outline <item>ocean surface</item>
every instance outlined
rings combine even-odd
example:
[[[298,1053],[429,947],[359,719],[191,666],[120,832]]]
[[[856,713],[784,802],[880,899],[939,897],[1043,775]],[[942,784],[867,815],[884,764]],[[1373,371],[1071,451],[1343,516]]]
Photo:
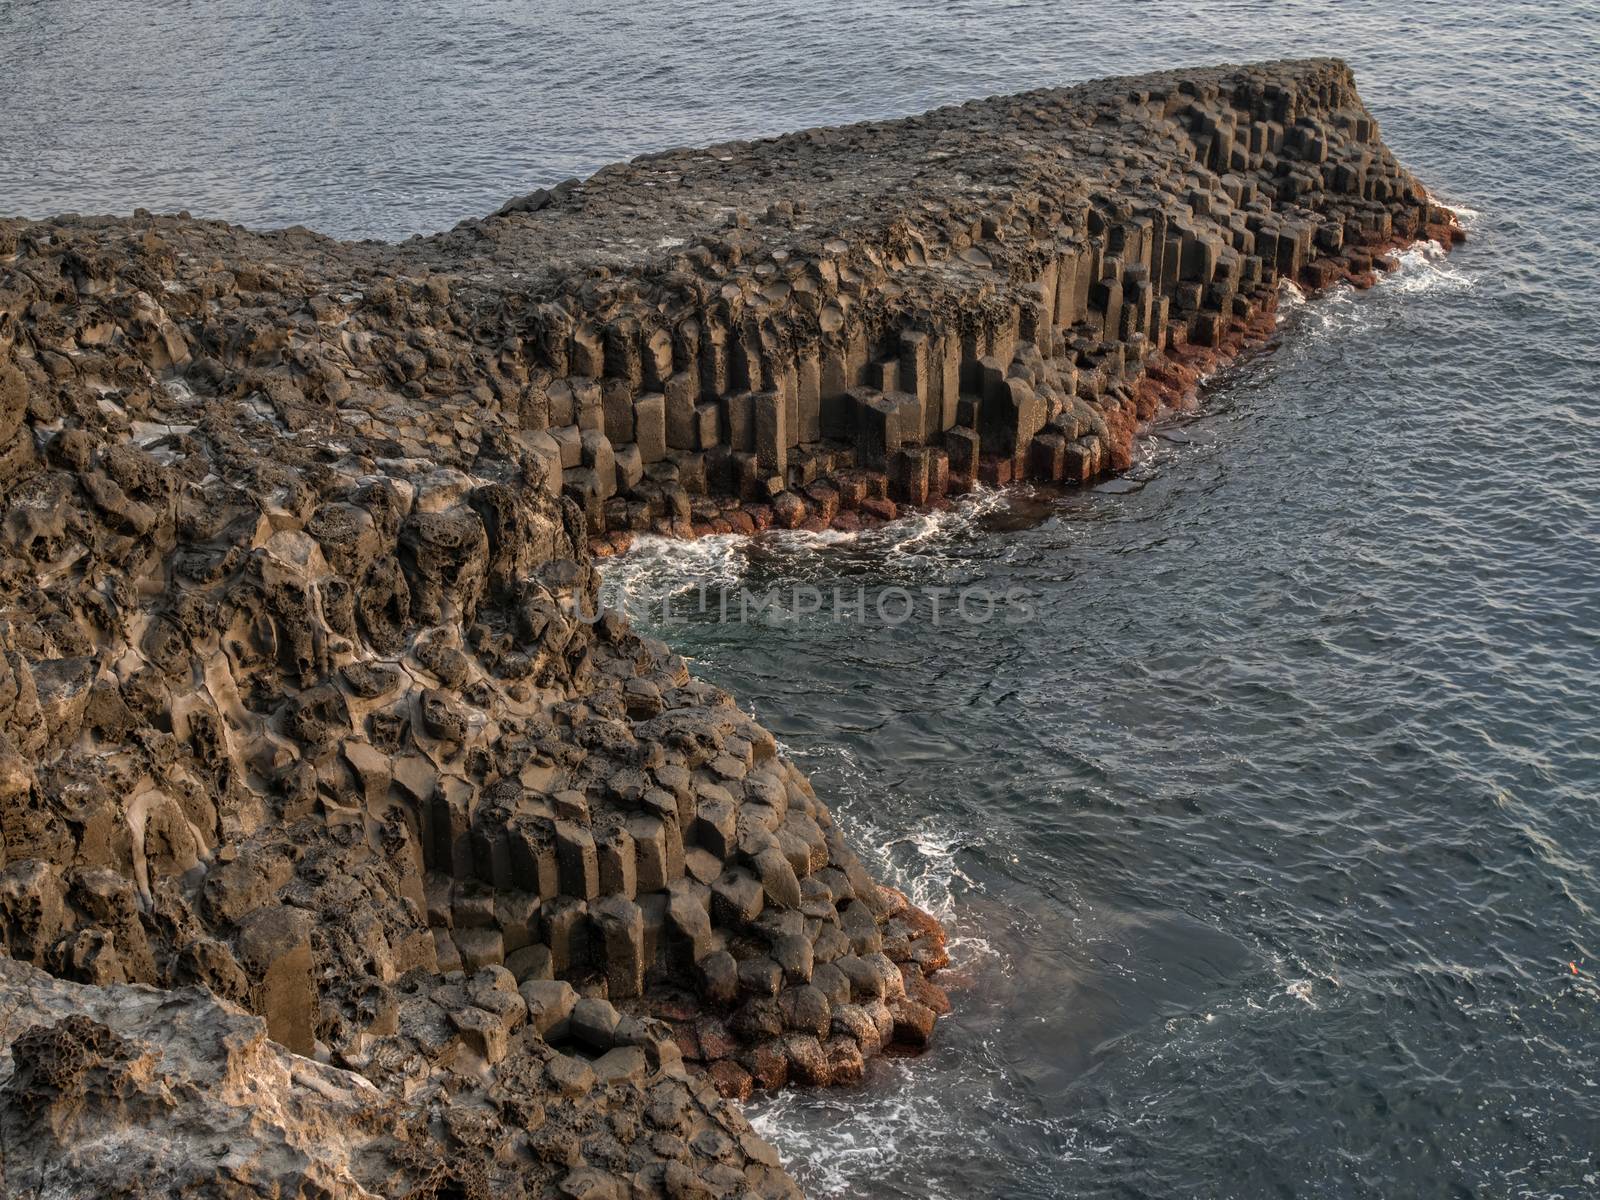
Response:
[[[1085,493],[994,493],[854,539],[795,536],[645,545],[609,570],[611,587],[636,601],[695,586],[867,591],[869,620],[647,621],[776,730],[868,858],[949,924],[955,1009],[928,1056],[877,1063],[864,1086],[762,1100],[754,1114],[813,1197],[1589,1197],[1600,1195],[1600,665],[1600,9],[1575,3],[921,3],[439,4],[53,3],[0,4],[0,213],[167,210],[388,239],[447,227],[519,193],[645,150],[916,111],[943,102],[1142,69],[1318,53],[1344,54],[1395,152],[1468,221],[1472,240],[1448,258],[1419,248],[1375,291],[1286,300],[1278,345],[1212,381],[1200,411],[1153,427],[1129,476]],[[873,614],[887,588],[1018,589],[1031,620],[885,622]]]

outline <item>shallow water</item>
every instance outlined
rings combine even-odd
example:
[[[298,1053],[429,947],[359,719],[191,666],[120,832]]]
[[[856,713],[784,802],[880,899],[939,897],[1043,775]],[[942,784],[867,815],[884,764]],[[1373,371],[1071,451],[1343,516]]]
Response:
[[[1198,414],[1158,425],[1128,479],[1085,493],[992,495],[866,536],[646,545],[609,571],[635,597],[707,580],[733,587],[1017,587],[1031,596],[1032,622],[673,623],[658,630],[776,729],[869,857],[952,927],[956,1011],[927,1057],[879,1063],[862,1088],[785,1095],[757,1106],[758,1118],[813,1196],[1591,1196],[1600,1193],[1600,702],[1600,404],[1595,397],[1600,16],[1585,5],[1054,4],[693,3],[669,9],[361,4],[323,12],[306,6],[9,4],[0,9],[0,59],[12,84],[0,133],[0,212],[127,210],[138,205],[377,237],[445,227],[520,192],[646,149],[917,110],[940,101],[1159,66],[1321,52],[1345,54],[1396,153],[1445,199],[1469,207],[1472,241],[1445,260],[1419,251],[1378,288],[1288,306],[1275,349],[1215,382]]]

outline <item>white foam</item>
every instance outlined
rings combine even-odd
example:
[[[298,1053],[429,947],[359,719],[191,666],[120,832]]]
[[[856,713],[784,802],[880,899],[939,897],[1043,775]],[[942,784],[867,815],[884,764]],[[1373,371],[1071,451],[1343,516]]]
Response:
[[[866,1087],[850,1091],[790,1090],[757,1102],[747,1114],[757,1132],[777,1146],[785,1165],[800,1178],[808,1195],[821,1198],[869,1194],[871,1181],[915,1176],[919,1193],[932,1198],[958,1200],[940,1179],[928,1177],[925,1164],[938,1160],[951,1145],[970,1142],[973,1111],[983,1111],[994,1124],[1022,1124],[1032,1119],[988,1079],[963,1078],[963,1094],[957,1099],[929,1089],[918,1060],[875,1061]],[[990,1063],[965,1063],[962,1070],[998,1070]]]
[[[1390,274],[1380,285],[1410,295],[1439,292],[1454,294],[1470,291],[1477,281],[1452,261],[1446,248],[1435,240],[1416,244],[1397,255],[1398,269]]]
[[[1481,211],[1467,204],[1452,199],[1448,196],[1430,190],[1429,199],[1433,202],[1448,208],[1455,213],[1463,227],[1470,228],[1482,215]]]
[[[954,911],[953,885],[959,879],[970,885],[972,881],[961,871],[957,863],[957,854],[968,846],[965,835],[946,829],[930,828],[905,834],[883,843],[883,848],[893,861],[895,849],[902,847],[910,851],[909,860],[896,868],[897,881],[914,904],[943,919],[951,917]]]
[[[1278,286],[1278,300],[1275,320],[1277,324],[1282,324],[1296,311],[1307,303],[1306,291],[1290,279],[1282,279]]]
[[[691,594],[703,585],[709,594],[737,587],[747,572],[746,539],[737,534],[714,534],[688,541],[652,535],[638,536],[627,553],[603,561],[601,599],[607,607],[637,614],[660,612],[665,601]]]
[[[1310,1007],[1317,1007],[1316,1001],[1313,994],[1313,986],[1310,980],[1297,980],[1290,983],[1285,990],[1286,995],[1300,1001]]]
[[[919,510],[877,528],[858,531],[769,530],[754,538],[739,534],[713,534],[686,541],[649,534],[636,537],[629,550],[602,563],[603,599],[608,606],[636,613],[659,611],[664,600],[690,594],[703,585],[709,593],[739,588],[747,578],[754,547],[763,556],[784,559],[782,574],[790,579],[811,577],[830,568],[818,555],[846,545],[879,558],[883,565],[894,570],[938,568],[949,563],[948,547],[975,530],[982,519],[1010,502],[1006,490],[981,487],[944,510]]]
[[[1458,294],[1472,289],[1477,281],[1454,261],[1445,247],[1436,241],[1418,242],[1395,255],[1396,269],[1381,277],[1369,294],[1342,281],[1312,298],[1291,281],[1281,282],[1277,323],[1292,321],[1297,325],[1296,337],[1314,340],[1321,337],[1363,330],[1375,319],[1382,319],[1382,308],[1373,306],[1368,296],[1398,293],[1408,297],[1427,294]]]

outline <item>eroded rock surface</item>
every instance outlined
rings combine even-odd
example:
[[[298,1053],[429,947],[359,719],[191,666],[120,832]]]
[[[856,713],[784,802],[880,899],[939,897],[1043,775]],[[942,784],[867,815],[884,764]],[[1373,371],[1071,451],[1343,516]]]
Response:
[[[910,119],[648,157],[519,201],[444,235],[390,246],[158,216],[0,222],[0,936],[8,953],[80,988],[5,963],[13,1068],[1,1102],[8,1187],[45,1196],[106,1174],[116,1129],[180,1188],[219,1178],[239,1194],[670,1196],[790,1195],[794,1186],[728,1103],[758,1087],[852,1082],[886,1046],[921,1047],[949,1002],[929,977],[946,962],[938,923],[872,879],[771,734],[614,613],[595,618],[596,558],[630,533],[860,525],[988,479],[1088,480],[1125,462],[1135,426],[1269,322],[1278,282],[1367,281],[1390,245],[1457,231],[1383,146],[1343,63],[1321,60],[1137,77],[966,105]],[[236,1146],[215,1175],[181,1175],[211,1145]]]
[[[137,985],[87,986],[64,982],[14,960],[0,962],[0,1192],[30,1198],[215,1196],[360,1198],[542,1195],[620,1198],[639,1193],[797,1195],[772,1150],[753,1133],[734,1103],[685,1070],[672,1041],[647,1023],[625,1019],[603,1034],[590,1026],[590,1010],[604,1017],[604,1001],[586,1000],[557,1026],[538,992],[524,1003],[504,969],[488,968],[467,979],[409,991],[401,1009],[414,1028],[450,1015],[467,1040],[457,1048],[449,1078],[411,1087],[403,1077],[407,1047],[389,1037],[375,1047],[385,1067],[365,1075],[293,1054],[269,1038],[265,1021],[197,986],[164,991]]]

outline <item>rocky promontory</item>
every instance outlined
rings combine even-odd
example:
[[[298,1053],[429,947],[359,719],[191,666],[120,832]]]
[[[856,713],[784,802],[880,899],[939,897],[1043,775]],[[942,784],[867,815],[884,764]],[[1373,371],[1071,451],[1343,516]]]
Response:
[[[0,222],[0,938],[0,1175],[6,1195],[705,1197],[796,1194],[776,1155],[738,1112],[751,1089],[853,1083],[885,1048],[921,1049],[949,1002],[931,977],[947,962],[940,925],[867,872],[814,790],[765,729],[662,645],[596,608],[598,559],[634,534],[861,526],[989,482],[1086,482],[1126,464],[1137,426],[1268,327],[1279,284],[1369,283],[1392,247],[1460,231],[1386,149],[1342,62],[1313,60],[1140,76],[971,103],[911,118],[647,156],[513,201],[493,216],[398,245],[336,242],[301,229],[261,233],[181,215]]]

